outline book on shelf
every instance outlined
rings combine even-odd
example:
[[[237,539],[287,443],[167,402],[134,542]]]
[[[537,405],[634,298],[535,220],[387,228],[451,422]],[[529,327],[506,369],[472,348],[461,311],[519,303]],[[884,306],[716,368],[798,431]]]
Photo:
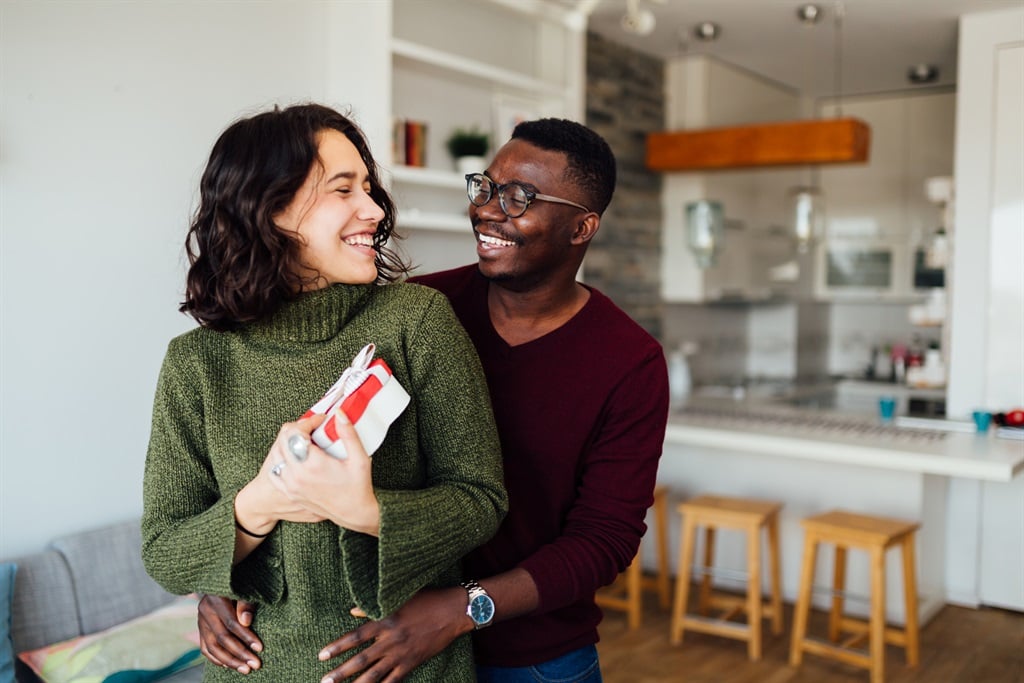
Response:
[[[400,118],[396,117],[393,122],[392,131],[392,148],[394,163],[425,168],[427,162],[426,153],[428,126],[426,122]]]
[[[392,124],[392,163],[397,165],[405,163],[405,120],[394,116]]]

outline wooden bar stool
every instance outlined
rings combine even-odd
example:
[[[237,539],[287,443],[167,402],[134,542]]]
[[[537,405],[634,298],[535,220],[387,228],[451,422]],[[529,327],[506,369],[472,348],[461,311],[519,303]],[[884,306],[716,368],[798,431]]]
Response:
[[[642,608],[642,591],[647,590],[656,591],[659,597],[659,605],[666,610],[670,604],[670,582],[668,560],[667,521],[667,500],[668,490],[666,486],[657,486],[654,491],[654,501],[652,507],[654,514],[654,528],[657,545],[658,573],[653,577],[643,577],[642,554],[639,550],[630,565],[617,579],[614,583],[598,592],[595,599],[596,603],[604,609],[616,609],[626,611],[629,629],[634,630],[640,627]]]
[[[771,618],[772,632],[777,635],[782,633],[782,601],[779,550],[778,514],[783,505],[777,502],[708,495],[702,495],[681,504],[679,510],[683,518],[682,542],[679,559],[679,572],[670,628],[670,639],[673,644],[681,644],[686,629],[747,641],[749,660],[758,661],[762,654],[762,618]],[[747,533],[747,588],[745,597],[723,595],[712,590],[715,531],[720,528],[736,529]],[[704,527],[704,554],[698,608],[699,616],[687,612],[687,608],[697,532],[699,527]],[[771,591],[767,605],[761,600],[761,528],[766,529]],[[746,625],[731,619],[741,612],[746,612]],[[712,607],[727,610],[716,617],[707,616]]]
[[[804,651],[869,669],[872,683],[882,683],[884,679],[885,642],[904,647],[908,666],[917,666],[919,659],[919,634],[915,555],[915,533],[920,525],[914,522],[850,513],[836,510],[802,520],[805,533],[804,550],[798,599],[794,615],[794,625],[790,656],[790,664],[799,667]],[[828,636],[832,644],[806,637],[818,544],[835,544],[835,560]],[[865,550],[870,554],[871,595],[869,621],[843,616],[847,548],[851,546]],[[904,591],[906,620],[904,628],[885,627],[885,556],[887,549],[897,545],[902,548]],[[842,632],[853,634],[846,641],[839,643]],[[866,639],[868,643],[867,651],[855,648]]]

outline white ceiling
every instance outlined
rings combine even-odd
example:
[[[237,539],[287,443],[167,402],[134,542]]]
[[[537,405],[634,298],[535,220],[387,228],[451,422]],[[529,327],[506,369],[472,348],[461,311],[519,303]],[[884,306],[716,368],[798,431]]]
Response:
[[[707,54],[809,95],[826,97],[836,94],[837,83],[842,95],[888,92],[916,87],[907,81],[907,72],[914,64],[929,63],[939,67],[939,78],[933,85],[955,86],[958,19],[959,15],[1021,6],[1023,0],[825,0],[816,3],[823,11],[823,17],[816,25],[804,25],[797,17],[797,8],[806,3],[793,0],[635,0],[641,9],[653,12],[657,23],[651,35],[639,36],[626,33],[619,24],[627,8],[627,0],[551,0],[565,8],[585,9],[592,6],[589,29],[611,40],[665,59],[688,54]],[[693,37],[693,26],[707,20],[721,25],[721,35],[715,42],[702,42]],[[841,80],[837,79],[837,45],[841,46]],[[836,7],[842,13],[841,31],[836,33]]]

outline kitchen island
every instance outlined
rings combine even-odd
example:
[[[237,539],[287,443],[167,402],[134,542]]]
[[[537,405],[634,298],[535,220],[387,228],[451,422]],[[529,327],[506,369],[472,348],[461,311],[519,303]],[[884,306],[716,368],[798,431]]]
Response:
[[[986,560],[985,538],[1001,543],[1008,537],[1024,544],[1024,441],[936,428],[950,423],[905,420],[883,425],[876,419],[815,410],[802,410],[762,401],[693,399],[670,415],[659,478],[679,500],[706,492],[777,500],[784,504],[780,522],[784,596],[791,602],[796,596],[803,537],[800,519],[833,508],[921,521],[918,537],[918,568],[922,624],[947,602],[979,603],[971,589],[986,577],[1010,588],[1013,594],[999,606],[1016,607],[1017,593],[1024,594],[1024,548],[1000,548],[1007,559],[997,565]],[[854,613],[867,614],[868,572],[865,553],[852,551],[848,561],[849,610]],[[895,624],[904,622],[899,556],[895,550],[887,561],[887,615]],[[981,486],[992,487],[1005,498],[1018,502],[1016,518],[985,520]],[[745,566],[741,535],[724,532],[718,545],[716,564],[733,570]],[[831,575],[832,552],[819,553],[816,586],[826,586]],[[673,509],[670,531],[673,564],[678,553],[679,518]],[[829,596],[823,591],[816,595],[815,604],[824,608]],[[645,565],[654,566],[652,547],[645,548]]]

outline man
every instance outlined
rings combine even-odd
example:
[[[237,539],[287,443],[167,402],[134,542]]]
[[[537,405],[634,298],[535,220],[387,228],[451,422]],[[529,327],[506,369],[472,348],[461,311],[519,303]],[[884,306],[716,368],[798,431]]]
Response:
[[[487,378],[502,445],[510,511],[494,538],[465,557],[465,587],[424,590],[387,619],[367,623],[324,648],[322,660],[359,646],[367,647],[328,675],[335,682],[365,671],[364,680],[396,680],[457,637],[472,630],[480,682],[535,681],[530,669],[563,681],[601,681],[595,645],[601,612],[594,602],[595,590],[610,583],[630,563],[638,548],[662,450],[668,407],[667,373],[660,345],[600,292],[574,279],[615,188],[616,161],[606,142],[589,128],[567,120],[545,119],[520,124],[484,173],[468,177],[469,216],[477,242],[478,264],[422,277],[417,281],[445,292],[478,350]],[[205,654],[214,662],[245,671],[259,662],[243,643],[259,643],[252,631],[240,625],[230,602],[208,597],[201,608],[200,619]]]

